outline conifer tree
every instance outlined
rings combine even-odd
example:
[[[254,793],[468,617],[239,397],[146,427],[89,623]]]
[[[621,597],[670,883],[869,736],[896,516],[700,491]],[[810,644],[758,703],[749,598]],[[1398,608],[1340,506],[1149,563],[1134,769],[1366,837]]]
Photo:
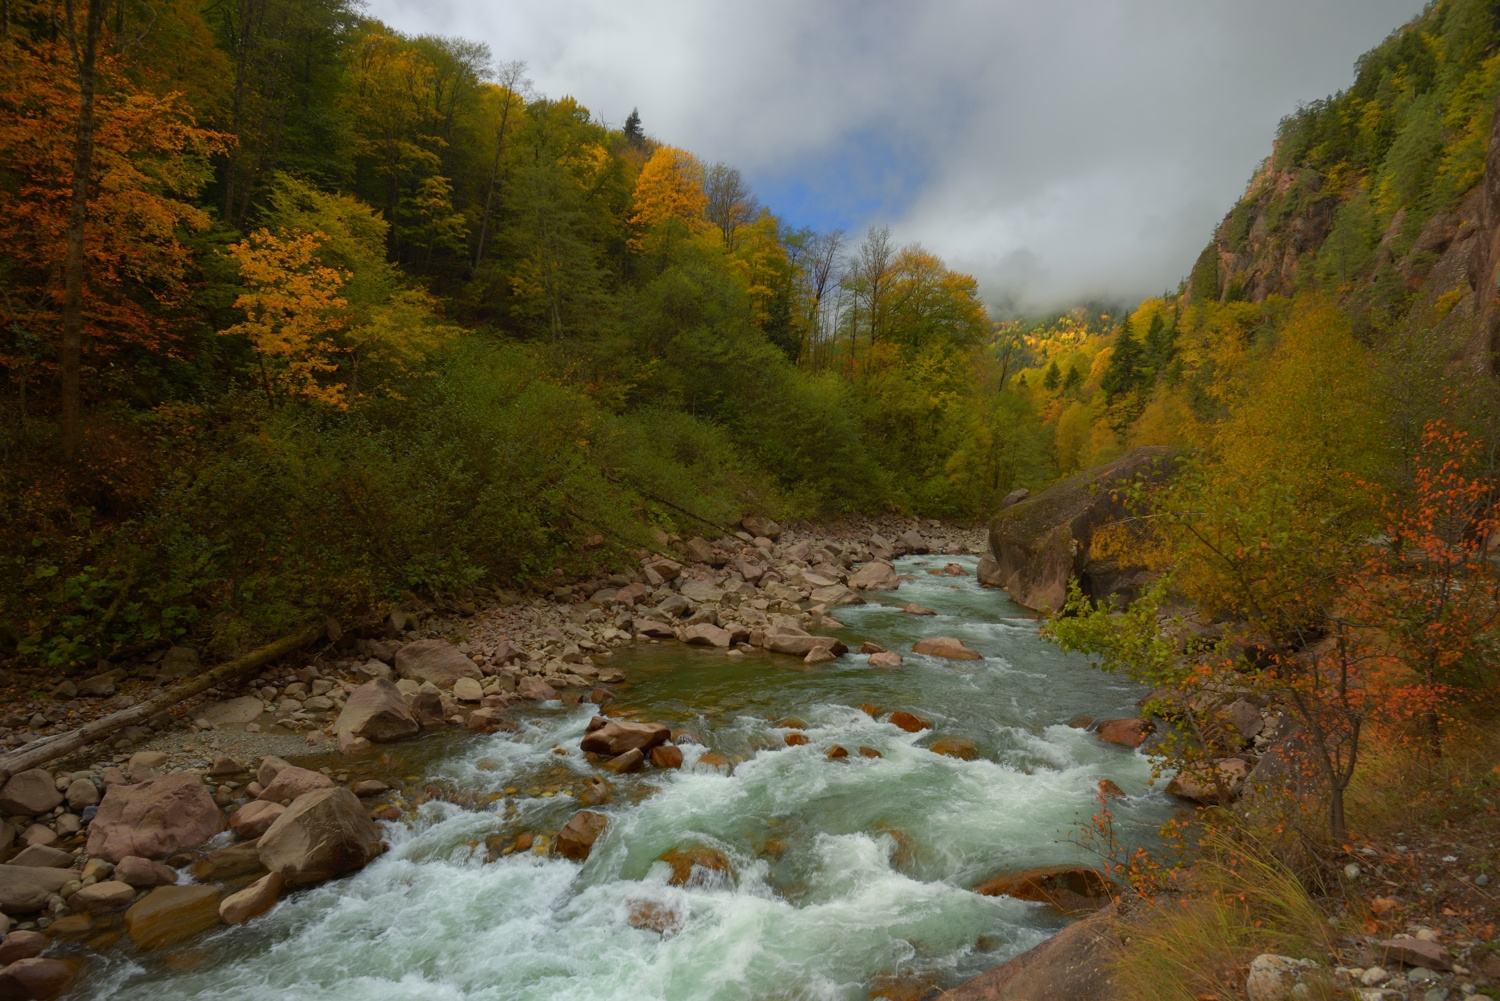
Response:
[[[641,120],[637,109],[634,107],[626,119],[622,131],[626,140],[633,144],[638,145],[644,140],[644,133],[641,126]]]
[[[1135,389],[1141,378],[1142,348],[1134,338],[1129,316],[1122,322],[1107,369],[1099,382],[1109,403],[1117,397]]]
[[[1058,388],[1061,380],[1061,375],[1060,368],[1054,358],[1044,375],[1043,385],[1046,390],[1053,391]]]
[[[1063,391],[1071,391],[1076,389],[1082,384],[1082,377],[1076,365],[1071,365],[1062,384]]]

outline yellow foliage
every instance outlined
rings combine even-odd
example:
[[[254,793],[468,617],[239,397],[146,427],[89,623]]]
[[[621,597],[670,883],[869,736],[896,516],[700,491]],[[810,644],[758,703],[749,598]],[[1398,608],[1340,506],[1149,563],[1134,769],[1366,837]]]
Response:
[[[1058,416],[1054,439],[1058,472],[1065,475],[1080,470],[1091,452],[1091,429],[1092,417],[1089,407],[1082,403],[1075,401]]]
[[[342,408],[347,407],[345,383],[320,381],[320,376],[339,370],[334,356],[343,352],[332,336],[346,325],[346,301],[337,294],[349,275],[320,263],[316,254],[325,237],[320,232],[277,236],[263,228],[228,249],[239,265],[241,281],[248,289],[235,300],[235,307],[245,312],[246,320],[221,332],[247,336],[258,357],[268,397],[274,398],[272,383],[288,396],[318,401]]]
[[[631,248],[641,251],[653,243],[652,233],[665,223],[678,222],[690,235],[707,231],[709,224],[705,215],[707,205],[702,164],[691,153],[674,147],[661,146],[653,154],[641,171],[634,190],[634,210],[628,221],[639,233],[630,242]]]
[[[1204,432],[1185,394],[1181,389],[1165,388],[1158,393],[1128,430],[1129,446],[1162,445],[1185,447],[1197,447],[1204,443]]]

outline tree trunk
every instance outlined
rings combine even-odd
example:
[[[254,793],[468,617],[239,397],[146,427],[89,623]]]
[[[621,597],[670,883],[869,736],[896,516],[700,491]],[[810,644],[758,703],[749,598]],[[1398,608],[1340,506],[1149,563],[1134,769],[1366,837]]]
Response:
[[[65,0],[68,39],[79,80],[80,106],[76,132],[70,215],[64,271],[63,327],[60,360],[62,391],[62,448],[65,461],[74,462],[81,444],[80,383],[83,312],[83,287],[85,275],[84,242],[88,208],[88,190],[92,156],[96,54],[104,17],[105,0],[88,0],[88,19],[82,40],[78,38],[74,0]]]
[[[1346,839],[1346,829],[1344,795],[1344,789],[1336,786],[1330,791],[1330,833],[1334,844],[1342,844]]]

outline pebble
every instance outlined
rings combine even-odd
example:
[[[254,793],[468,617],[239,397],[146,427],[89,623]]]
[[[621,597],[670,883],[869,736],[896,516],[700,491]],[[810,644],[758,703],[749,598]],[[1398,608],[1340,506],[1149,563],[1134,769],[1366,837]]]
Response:
[[[1485,887],[1489,885],[1491,881],[1491,877],[1487,874],[1481,874],[1473,880],[1475,886],[1481,887]]]

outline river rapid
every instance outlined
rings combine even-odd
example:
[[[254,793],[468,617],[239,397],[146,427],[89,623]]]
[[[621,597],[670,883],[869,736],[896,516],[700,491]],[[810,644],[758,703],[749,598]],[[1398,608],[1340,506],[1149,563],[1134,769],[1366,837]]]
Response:
[[[629,646],[612,659],[627,675],[614,707],[691,732],[703,742],[683,744],[685,767],[612,777],[608,828],[584,864],[513,848],[518,834],[553,834],[582,806],[576,796],[597,771],[577,749],[594,707],[551,704],[517,711],[520,733],[484,736],[452,731],[368,752],[412,804],[430,784],[443,791],[402,821],[384,824],[392,850],[355,875],[287,896],[271,913],[164,955],[123,949],[91,960],[81,997],[127,1001],[385,1001],[603,1001],[607,999],[859,1001],[923,984],[950,986],[1040,943],[1065,921],[1043,905],[977,895],[969,889],[995,873],[1041,864],[1089,862],[1070,839],[1095,810],[1098,780],[1111,778],[1127,795],[1112,806],[1125,843],[1148,840],[1173,807],[1150,783],[1147,759],[1066,724],[1076,716],[1132,716],[1142,691],[1040,641],[1035,618],[974,578],[927,573],[955,561],[974,571],[975,558],[932,556],[898,560],[897,571],[916,578],[837,613],[851,648],[868,639],[907,657],[901,668],[872,669],[854,652],[816,667],[760,650],[737,659],[714,649],[666,643]],[[719,849],[732,863],[731,877],[702,870],[686,885],[671,885],[663,852],[696,845]],[[956,636],[985,656],[977,662],[911,655],[912,642],[933,635]],[[967,737],[979,752],[968,762],[925,749],[940,737]],[[929,718],[934,728],[912,735],[878,719],[898,708]],[[808,744],[786,746],[786,717],[802,723]],[[918,617],[898,610],[912,600],[940,613]],[[842,761],[826,757],[835,743],[851,751]],[[698,759],[711,751],[726,760],[716,768]]]

